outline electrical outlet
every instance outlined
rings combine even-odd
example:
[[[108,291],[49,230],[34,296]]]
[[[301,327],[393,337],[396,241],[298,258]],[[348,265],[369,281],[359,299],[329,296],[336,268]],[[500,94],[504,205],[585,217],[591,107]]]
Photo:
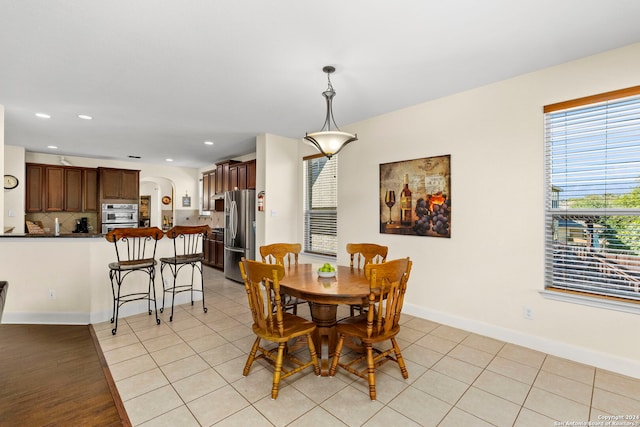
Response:
[[[56,298],[56,294],[55,290],[50,289],[49,292],[49,299],[51,300],[55,300]]]
[[[532,320],[534,317],[533,313],[533,309],[529,307],[523,307],[523,317],[526,319]]]

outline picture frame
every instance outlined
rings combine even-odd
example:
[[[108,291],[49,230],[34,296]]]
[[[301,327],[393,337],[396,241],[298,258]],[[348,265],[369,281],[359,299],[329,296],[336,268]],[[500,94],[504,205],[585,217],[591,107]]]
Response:
[[[182,207],[190,207],[191,205],[191,197],[189,196],[183,196],[182,199]]]
[[[451,238],[451,155],[442,155],[380,164],[379,179],[380,233]]]

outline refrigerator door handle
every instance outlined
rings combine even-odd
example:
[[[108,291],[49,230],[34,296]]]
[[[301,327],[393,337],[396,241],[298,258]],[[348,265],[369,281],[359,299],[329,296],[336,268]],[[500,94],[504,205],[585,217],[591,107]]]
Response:
[[[238,218],[237,205],[235,200],[234,199],[231,203],[230,216],[231,230],[232,238],[235,240],[237,233]]]

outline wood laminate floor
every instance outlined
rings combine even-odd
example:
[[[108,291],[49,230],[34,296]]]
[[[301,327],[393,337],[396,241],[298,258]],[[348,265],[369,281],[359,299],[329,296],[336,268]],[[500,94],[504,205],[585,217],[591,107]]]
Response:
[[[2,324],[0,328],[0,426],[111,426],[130,425],[129,421],[102,354],[96,347],[91,326],[81,325],[13,325]]]

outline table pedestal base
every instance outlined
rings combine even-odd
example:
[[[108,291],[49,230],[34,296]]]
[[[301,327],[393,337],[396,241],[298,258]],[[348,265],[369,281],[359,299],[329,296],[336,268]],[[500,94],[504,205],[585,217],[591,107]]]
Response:
[[[330,358],[332,356],[336,346],[337,336],[335,327],[337,322],[337,305],[331,304],[326,304],[311,302],[310,305],[311,316],[313,321],[317,326],[316,330],[312,336],[314,341],[319,358],[320,367],[322,376],[329,376]]]

